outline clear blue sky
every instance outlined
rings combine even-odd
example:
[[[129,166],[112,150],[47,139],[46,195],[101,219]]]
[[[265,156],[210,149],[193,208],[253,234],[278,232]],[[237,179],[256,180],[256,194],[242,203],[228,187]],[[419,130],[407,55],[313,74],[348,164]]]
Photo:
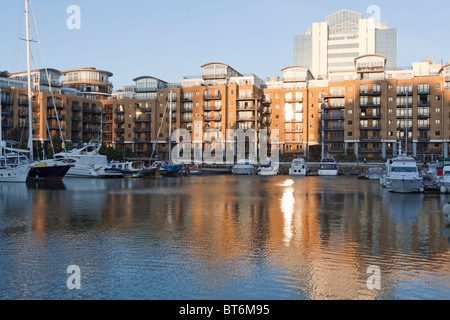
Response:
[[[226,63],[242,73],[255,73],[261,78],[281,74],[281,69],[294,63],[294,36],[305,32],[315,22],[325,21],[325,17],[341,9],[346,9],[363,13],[364,17],[368,17],[367,8],[372,4],[381,8],[381,21],[398,30],[398,66],[408,66],[413,62],[431,58],[437,62],[450,60],[450,43],[449,39],[450,21],[450,5],[448,0],[410,1],[365,1],[221,0],[176,0],[172,1],[134,0],[123,1],[113,0],[32,0],[48,68],[63,70],[89,66],[114,72],[112,80],[116,89],[127,84],[133,84],[133,78],[144,75],[151,75],[169,82],[181,82],[183,76],[201,75],[201,64],[214,61]],[[26,70],[25,45],[18,37],[25,37],[24,16],[24,0],[3,1],[0,25],[0,69],[13,72]],[[81,30],[69,30],[65,24],[69,16],[66,12],[69,5],[78,5],[81,10]],[[38,57],[37,45],[33,44],[34,55],[38,68],[43,66]]]

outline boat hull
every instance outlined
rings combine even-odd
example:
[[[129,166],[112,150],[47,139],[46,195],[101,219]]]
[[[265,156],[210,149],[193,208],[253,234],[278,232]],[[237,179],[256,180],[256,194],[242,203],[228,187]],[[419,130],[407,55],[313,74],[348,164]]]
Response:
[[[98,178],[99,176],[97,172],[97,171],[92,168],[82,166],[78,166],[76,165],[73,167],[67,172],[66,177],[79,178]]]
[[[318,173],[319,176],[338,176],[338,170],[319,170]]]
[[[251,166],[235,166],[237,167],[233,167],[232,172],[235,175],[252,175],[257,174],[257,170],[255,167]]]
[[[421,191],[422,185],[420,180],[414,179],[388,179],[388,181],[387,185],[388,191],[396,193],[418,193]]]
[[[30,166],[28,165],[23,165],[18,167],[10,168],[0,168],[0,182],[22,183],[26,182],[28,177],[28,174],[30,170]]]
[[[39,180],[62,180],[70,169],[71,169],[71,165],[64,165],[62,166],[57,165],[53,166],[45,166],[39,167],[35,166],[30,168],[28,175],[29,180],[30,179]]]

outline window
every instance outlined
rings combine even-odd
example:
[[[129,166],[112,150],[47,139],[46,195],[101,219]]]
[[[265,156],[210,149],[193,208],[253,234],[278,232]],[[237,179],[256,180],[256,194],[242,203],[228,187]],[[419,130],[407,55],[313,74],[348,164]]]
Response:
[[[234,93],[234,91],[232,89],[230,92],[230,95],[233,95]]]
[[[348,110],[348,114],[351,115],[354,113],[352,111],[354,110]]]
[[[440,125],[440,123],[441,123],[439,119],[438,119],[434,122],[438,125]]]
[[[354,102],[353,101],[353,99],[349,98],[348,101],[350,103]]]
[[[391,137],[393,137],[393,133],[391,130],[389,133],[388,131],[388,136]]]
[[[437,90],[438,89],[440,88],[440,84],[438,82],[436,85]]]
[[[392,126],[393,124],[393,120],[389,120],[388,123],[388,125]]]
[[[312,110],[314,108],[314,104],[311,104],[310,107]]]
[[[394,101],[393,97],[389,97],[389,102],[393,102]]]
[[[393,90],[393,86],[391,85],[389,85],[388,89],[391,90]]]
[[[389,108],[388,111],[389,114],[393,114],[393,109],[391,108]]]
[[[348,121],[348,126],[352,126],[353,124],[353,122],[352,121]]]
[[[350,87],[352,86],[348,87],[348,91],[352,91],[352,87]]]
[[[440,131],[436,131],[435,134],[436,136],[440,136]]]
[[[348,137],[352,137],[353,136],[352,132],[348,132]]]
[[[442,112],[441,111],[441,109],[442,108],[439,107],[435,108],[435,112],[438,113]]]
[[[440,101],[441,100],[441,96],[438,95],[435,97],[436,101]]]

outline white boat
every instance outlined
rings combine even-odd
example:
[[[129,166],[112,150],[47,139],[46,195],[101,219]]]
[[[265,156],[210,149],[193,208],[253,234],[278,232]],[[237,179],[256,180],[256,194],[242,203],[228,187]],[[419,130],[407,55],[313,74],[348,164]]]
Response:
[[[279,169],[279,164],[274,164],[270,163],[267,165],[261,165],[259,169],[258,170],[258,174],[262,176],[274,176],[278,175]]]
[[[25,163],[20,163],[20,158],[16,156],[15,158],[11,158],[7,157],[7,152],[6,143],[7,142],[3,141],[2,133],[1,112],[2,114],[1,97],[1,92],[0,95],[0,182],[26,182],[30,169],[30,163],[28,163],[28,158],[24,157]]]
[[[423,191],[423,178],[419,174],[418,168],[416,162],[413,158],[405,156],[401,156],[387,161],[385,172],[383,176],[380,180],[381,184],[385,187],[391,192],[402,193],[417,193]]]
[[[30,163],[17,164],[13,164],[8,161],[8,158],[2,155],[0,159],[0,182],[17,182],[23,183],[27,181],[28,176],[30,169]],[[0,149],[4,149],[3,145]],[[2,140],[0,143],[4,143]]]
[[[306,176],[309,170],[308,166],[305,160],[306,159],[300,158],[302,159],[294,159],[291,164],[290,170],[289,171],[289,175],[296,176]]]
[[[337,176],[339,172],[339,168],[338,167],[335,159],[333,158],[323,158],[321,162],[318,173],[319,176]]]
[[[88,178],[95,178],[100,177],[109,166],[108,164],[107,157],[98,153],[101,147],[101,143],[95,140],[93,140],[81,148],[76,148],[66,152],[62,152],[55,155],[57,161],[70,164],[72,167],[66,175],[67,177]]]
[[[251,164],[250,165],[250,161],[246,160],[244,161],[239,161],[237,165],[235,165],[232,169],[232,173],[235,175],[253,175],[257,174],[257,168]]]
[[[380,180],[383,174],[383,169],[379,167],[370,167],[367,172],[367,179],[370,180]]]

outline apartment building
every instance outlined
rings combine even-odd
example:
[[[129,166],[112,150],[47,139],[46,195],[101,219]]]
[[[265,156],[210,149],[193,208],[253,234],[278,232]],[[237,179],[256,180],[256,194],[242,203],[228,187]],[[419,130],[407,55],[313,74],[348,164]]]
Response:
[[[268,130],[270,147],[278,147],[281,154],[293,157],[303,156],[309,159],[320,159],[322,152],[334,156],[383,159],[397,155],[401,148],[419,159],[429,161],[448,154],[448,142],[450,138],[450,65],[435,64],[429,60],[413,64],[411,68],[391,71],[387,66],[387,57],[370,53],[353,59],[355,71],[342,79],[330,75],[325,79],[316,79],[310,70],[303,66],[292,66],[281,69],[282,77],[268,77],[265,82],[253,74],[242,74],[225,63],[213,62],[201,66],[203,75],[184,77],[180,83],[169,83],[151,76],[143,76],[134,79],[135,84],[110,95],[97,95],[95,89],[85,93],[69,85],[71,81],[55,81],[55,87],[61,89],[61,93],[51,96],[47,91],[33,95],[33,124],[34,139],[48,142],[48,137],[59,134],[58,119],[65,139],[74,142],[85,142],[101,136],[104,143],[117,149],[129,148],[138,155],[148,157],[152,155],[167,159],[169,150],[169,120],[173,131],[181,127],[191,134],[192,145],[204,149],[214,140],[222,139],[222,144],[237,144],[227,134],[227,129]],[[4,136],[27,136],[28,101],[25,82],[15,76],[0,79],[2,103],[2,125]]]

